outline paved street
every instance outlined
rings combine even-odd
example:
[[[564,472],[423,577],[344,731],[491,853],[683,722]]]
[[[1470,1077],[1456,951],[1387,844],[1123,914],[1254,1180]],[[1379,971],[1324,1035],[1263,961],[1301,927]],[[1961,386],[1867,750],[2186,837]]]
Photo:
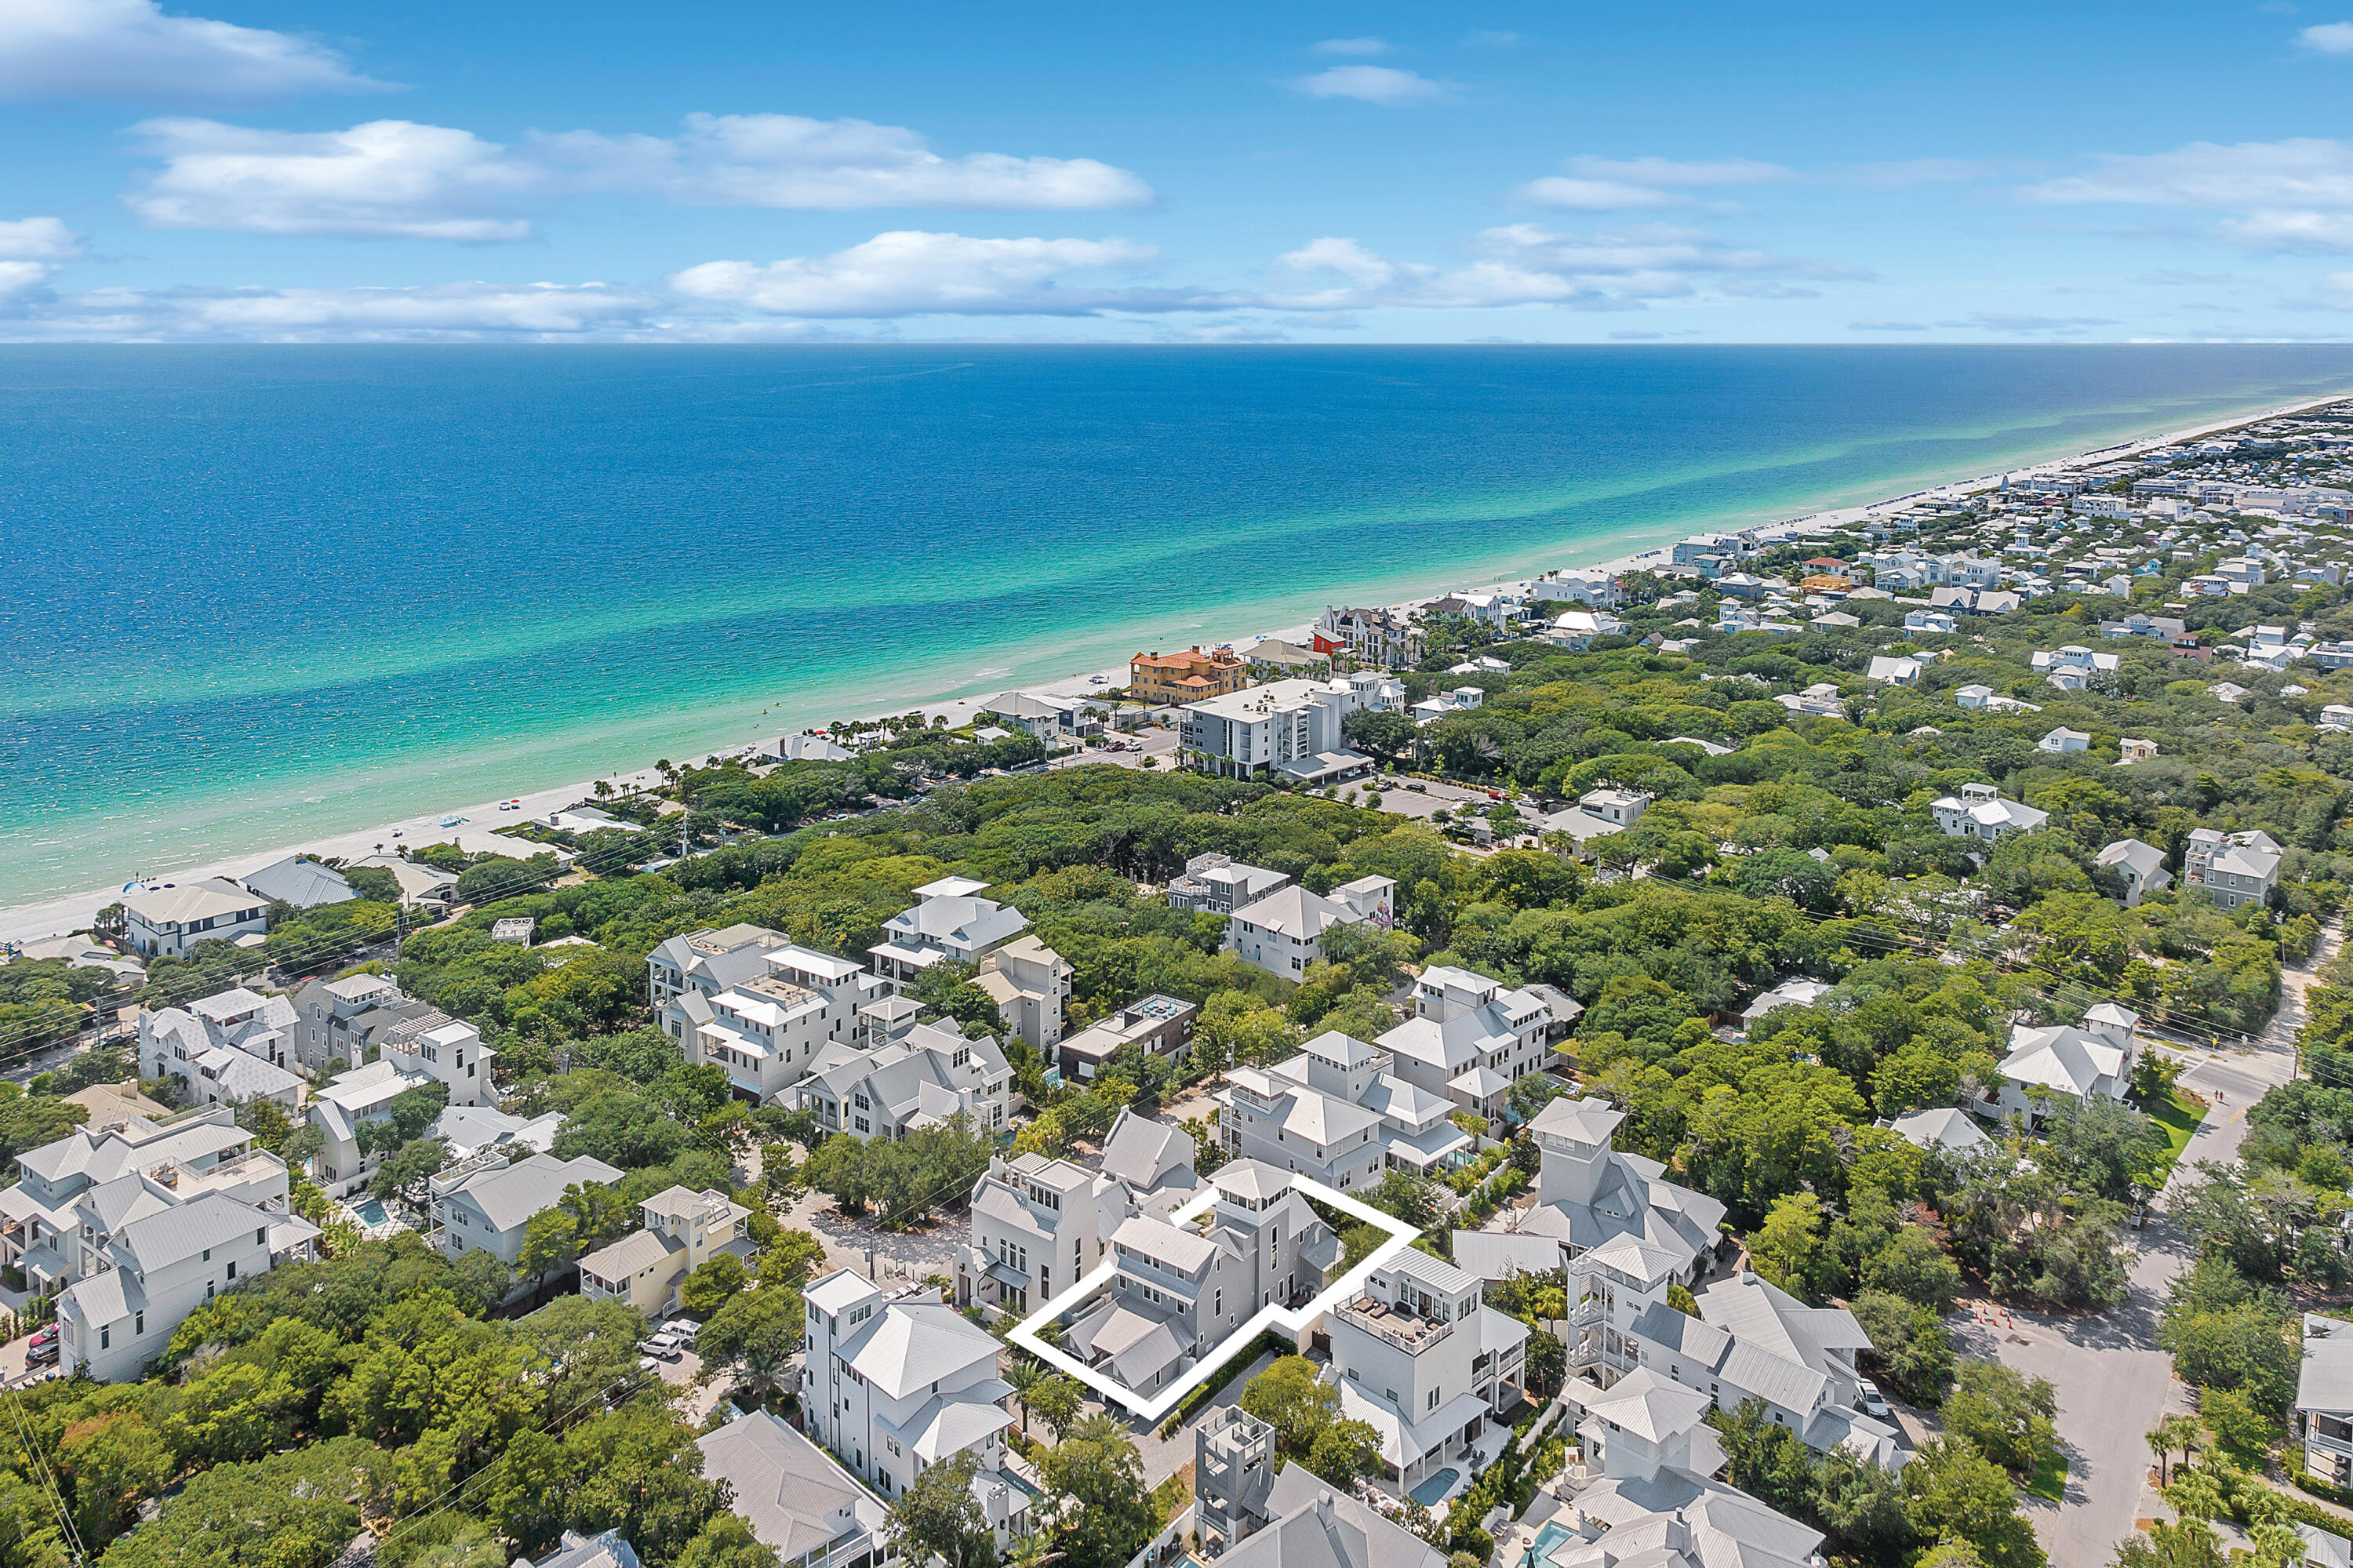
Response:
[[[2165,1193],[2157,1200],[2129,1269],[2130,1298],[2115,1311],[2075,1319],[1988,1307],[1952,1322],[1957,1348],[1966,1356],[1994,1359],[2054,1383],[2060,1408],[2057,1434],[2070,1463],[2063,1504],[2026,1499],[2038,1536],[2054,1565],[2106,1563],[2116,1543],[2158,1507],[2147,1478],[2152,1459],[2143,1436],[2168,1410],[2188,1408],[2185,1390],[2172,1379],[2170,1358],[2155,1344],[2158,1315],[2168,1284],[2193,1261],[2189,1241],[2164,1217],[2166,1196],[2197,1181],[2197,1163],[2232,1160],[2245,1132],[2245,1107],[2295,1075],[2295,1036],[2305,1019],[2304,991],[2335,954],[2341,934],[2332,929],[2312,959],[2284,974],[2282,1008],[2251,1050],[2237,1053],[2179,1052],[2186,1065],[2180,1084],[2215,1102],[2183,1150]]]

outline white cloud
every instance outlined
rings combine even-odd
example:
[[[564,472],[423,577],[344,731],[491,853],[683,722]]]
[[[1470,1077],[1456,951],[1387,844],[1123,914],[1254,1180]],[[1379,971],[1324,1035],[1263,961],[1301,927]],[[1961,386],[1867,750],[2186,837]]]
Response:
[[[83,237],[68,228],[62,221],[53,217],[38,217],[12,221],[0,221],[0,260],[42,262],[69,260],[84,253]]]
[[[58,270],[57,263],[83,255],[85,238],[54,217],[37,217],[11,221],[0,221],[0,304],[19,303],[44,291]]]
[[[2353,55],[2353,23],[2339,22],[2308,26],[2301,30],[2295,37],[2299,47],[2319,53],[2334,56]]]
[[[1928,329],[1926,323],[1897,320],[1858,320],[1848,323],[1849,330],[1862,332],[1924,332]]]
[[[224,229],[262,234],[441,239],[474,242],[521,240],[530,236],[531,225],[514,210],[518,201],[544,188],[543,171],[464,131],[393,120],[371,122],[344,131],[308,133],[245,129],[199,118],[150,121],[136,128],[165,164],[124,199],[144,222],[154,228]]]
[[[1742,159],[1687,163],[1651,156],[1621,161],[1579,155],[1564,161],[1565,175],[1540,178],[1518,188],[1522,199],[1563,209],[1588,211],[1657,209],[1698,205],[1686,192],[1695,188],[1782,182],[1795,177],[1788,169],[1771,164]]]
[[[16,339],[189,341],[406,341],[565,340],[630,334],[659,323],[665,302],[649,293],[598,282],[512,284],[475,281],[405,287],[102,290],[60,298],[38,296],[0,312],[0,335]]]
[[[1296,310],[1360,309],[1383,306],[1420,309],[1472,309],[1546,304],[1585,310],[1640,309],[1650,300],[1692,298],[1712,287],[1717,291],[1784,296],[1788,285],[1767,286],[1777,278],[1849,279],[1868,276],[1856,268],[1733,247],[1706,231],[1662,225],[1641,226],[1614,233],[1567,234],[1523,223],[1489,229],[1474,238],[1475,260],[1455,270],[1393,261],[1346,238],[1325,237],[1276,259],[1279,269],[1303,278],[1329,272],[1341,281],[1305,292],[1277,291],[1261,297],[1270,307]]]
[[[151,121],[136,128],[164,164],[125,198],[149,226],[275,234],[494,242],[530,238],[529,206],[581,191],[638,191],[681,202],[828,210],[901,205],[1007,210],[1132,207],[1149,203],[1153,193],[1135,175],[1091,159],[1023,158],[987,153],[949,159],[930,152],[913,131],[866,122],[767,115],[691,116],[678,137],[610,136],[586,132],[533,135],[521,151],[482,140],[463,130],[386,119],[324,133],[257,130],[192,117]]]
[[[1649,186],[1699,187],[1784,182],[1795,178],[1791,171],[1782,166],[1755,160],[1682,161],[1649,156],[1622,161],[1578,155],[1564,161],[1564,166],[1571,175]]]
[[[1363,37],[1334,38],[1320,41],[1310,47],[1315,53],[1351,57],[1370,57],[1390,52],[1393,47],[1382,38],[1366,37]]]
[[[1693,205],[1692,198],[1680,193],[1658,190],[1611,181],[1582,179],[1567,176],[1546,176],[1525,184],[1517,192],[1525,199],[1556,208],[1592,212],[1686,207]]]
[[[381,90],[389,85],[354,74],[335,52],[291,35],[195,17],[165,16],[154,0],[8,0],[0,6],[0,96],[160,99],[180,101],[252,99],[312,92]]]
[[[1468,48],[1512,48],[1523,41],[1523,35],[1514,31],[1474,29],[1461,40],[1462,46]]]
[[[1414,71],[1377,66],[1355,65],[1334,67],[1294,81],[1292,86],[1311,96],[1325,98],[1348,98],[1392,107],[1435,101],[1447,98],[1452,90],[1446,84],[1424,78]]]
[[[1151,188],[1135,174],[1091,159],[1017,156],[986,153],[943,158],[914,131],[855,120],[822,121],[784,114],[694,115],[678,136],[607,135],[584,131],[533,136],[532,153],[588,187],[649,190],[682,202],[828,210],[898,207],[1006,210],[1066,210],[1141,207],[1154,199]]]
[[[2102,154],[2094,171],[2031,185],[2020,193],[2028,201],[2047,205],[2114,204],[2201,208],[2227,215],[2216,227],[2220,237],[2251,250],[2353,251],[2353,145],[2327,138],[2298,138],[2280,142],[2226,144],[2194,143],[2170,152],[2143,155]]]
[[[1145,291],[1063,286],[1066,274],[1104,269],[1128,269],[1153,259],[1153,249],[1120,239],[981,238],[949,233],[892,231],[823,258],[794,258],[765,264],[721,260],[687,269],[668,278],[670,288],[695,300],[778,315],[825,318],[875,318],[925,314],[1091,314],[1104,311],[1205,308],[1210,297]]]

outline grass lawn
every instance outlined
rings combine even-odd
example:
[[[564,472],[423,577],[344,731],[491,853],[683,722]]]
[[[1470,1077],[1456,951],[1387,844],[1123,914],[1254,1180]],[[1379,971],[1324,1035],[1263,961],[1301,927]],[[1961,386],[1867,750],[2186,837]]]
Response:
[[[2203,1109],[2185,1102],[2178,1087],[2165,1102],[2153,1107],[2143,1106],[2144,1112],[2164,1132],[2167,1141],[2152,1170],[2149,1181],[2153,1188],[2161,1188],[2169,1176],[2178,1159],[2202,1118]]]
[[[2054,1452],[2041,1464],[2025,1489],[2030,1495],[2055,1503],[2063,1502],[2068,1467],[2064,1455]]]

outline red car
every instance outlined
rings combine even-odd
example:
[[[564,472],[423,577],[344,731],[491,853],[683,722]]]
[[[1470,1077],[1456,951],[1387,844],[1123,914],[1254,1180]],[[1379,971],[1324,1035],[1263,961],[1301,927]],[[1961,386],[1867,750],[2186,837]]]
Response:
[[[1490,800],[1503,800],[1504,797],[1502,791],[1489,790],[1487,794]]]
[[[30,1347],[37,1349],[47,1345],[58,1338],[59,1330],[58,1324],[52,1323],[36,1331],[30,1338]]]

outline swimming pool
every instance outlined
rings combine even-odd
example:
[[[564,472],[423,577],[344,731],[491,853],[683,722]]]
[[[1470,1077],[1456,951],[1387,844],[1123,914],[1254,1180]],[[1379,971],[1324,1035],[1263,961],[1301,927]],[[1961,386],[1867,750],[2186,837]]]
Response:
[[[364,1225],[372,1227],[390,1224],[390,1217],[379,1199],[369,1197],[352,1206],[353,1213]]]
[[[1524,1559],[1525,1568],[1543,1568],[1552,1552],[1577,1532],[1556,1519],[1545,1523]]]
[[[1448,1491],[1459,1478],[1459,1472],[1451,1467],[1440,1470],[1412,1489],[1409,1495],[1414,1501],[1425,1507],[1434,1507],[1444,1499]]]

